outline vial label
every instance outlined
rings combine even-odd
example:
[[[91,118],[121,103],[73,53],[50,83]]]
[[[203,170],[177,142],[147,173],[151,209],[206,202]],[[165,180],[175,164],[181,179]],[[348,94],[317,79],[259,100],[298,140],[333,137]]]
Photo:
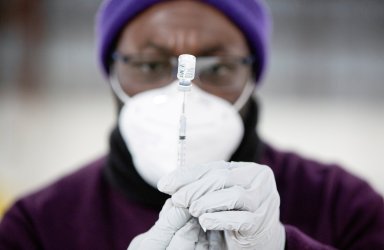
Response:
[[[193,55],[185,54],[181,55],[180,54],[178,61],[179,61],[177,78],[184,84],[189,81],[193,80],[195,75],[195,71],[196,59]]]

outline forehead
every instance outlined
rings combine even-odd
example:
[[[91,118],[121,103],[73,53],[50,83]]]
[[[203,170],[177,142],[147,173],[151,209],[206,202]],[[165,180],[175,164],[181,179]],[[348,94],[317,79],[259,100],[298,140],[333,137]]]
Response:
[[[176,50],[175,46],[179,46],[179,49],[183,49],[182,53],[187,53],[189,49],[198,51],[213,47],[224,47],[228,48],[233,47],[232,50],[247,49],[245,38],[241,31],[222,13],[207,4],[196,1],[185,1],[180,0],[176,1],[169,1],[160,3],[153,6],[140,14],[125,26],[119,40],[120,48],[127,50],[142,49],[150,44],[164,47],[170,50]]]

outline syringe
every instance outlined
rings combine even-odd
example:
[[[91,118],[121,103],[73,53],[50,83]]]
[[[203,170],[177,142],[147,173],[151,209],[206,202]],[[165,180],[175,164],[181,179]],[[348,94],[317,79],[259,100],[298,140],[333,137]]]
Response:
[[[178,90],[182,92],[183,96],[179,125],[178,162],[178,167],[185,167],[186,161],[186,129],[187,125],[186,112],[186,92],[191,91],[191,81],[194,79],[195,73],[196,58],[192,55],[186,54],[181,54],[178,59],[178,70],[177,77],[179,81],[178,86]]]

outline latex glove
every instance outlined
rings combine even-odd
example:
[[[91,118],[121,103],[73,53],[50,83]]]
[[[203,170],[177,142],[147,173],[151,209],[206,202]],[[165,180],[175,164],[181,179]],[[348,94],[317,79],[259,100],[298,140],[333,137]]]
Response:
[[[158,220],[152,228],[148,231],[135,237],[129,245],[128,250],[148,250],[181,249],[208,249],[208,244],[205,233],[202,231],[200,226],[195,217],[193,219],[187,209],[173,206],[172,201],[168,198],[161,211]]]
[[[172,195],[172,200],[175,206],[188,208],[192,216],[198,217],[200,225],[207,230],[219,230],[223,236],[221,242],[217,236],[214,244],[220,244],[220,249],[284,249],[285,243],[285,230],[279,219],[279,212],[280,198],[277,190],[273,173],[269,167],[253,163],[243,162],[226,162],[222,161],[183,169],[178,169],[161,179],[158,184],[159,190]]]

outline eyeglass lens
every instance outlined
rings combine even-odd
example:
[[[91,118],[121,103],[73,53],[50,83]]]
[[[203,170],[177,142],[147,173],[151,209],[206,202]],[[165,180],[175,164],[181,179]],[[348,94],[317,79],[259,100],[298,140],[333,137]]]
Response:
[[[155,56],[133,55],[131,56],[120,56],[115,61],[114,70],[123,89],[127,86],[136,84],[147,85],[154,87],[159,87],[166,84],[176,79],[177,63],[177,57]],[[219,57],[214,56],[210,57],[197,57],[196,72],[196,79],[193,83],[200,85],[203,89],[204,87],[213,88],[220,88],[221,90],[230,89],[243,84],[247,81],[250,75],[250,63],[243,57]]]

